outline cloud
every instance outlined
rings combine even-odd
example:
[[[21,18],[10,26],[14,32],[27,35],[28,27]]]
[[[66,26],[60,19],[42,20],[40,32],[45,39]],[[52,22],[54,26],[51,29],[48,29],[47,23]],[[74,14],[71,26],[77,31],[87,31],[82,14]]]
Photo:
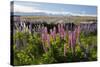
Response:
[[[38,8],[40,7],[33,7],[35,6],[30,7],[32,6],[27,6],[14,4],[14,12],[23,12],[30,13],[34,13],[38,12],[36,13],[42,12],[48,14],[53,14],[57,15],[58,14],[67,15],[80,16],[97,16],[95,15],[91,15],[84,13],[86,12],[80,13],[75,13],[64,11],[57,11],[45,10]],[[37,3],[36,5],[38,5]]]
[[[39,12],[41,11],[35,8],[36,7],[31,7],[27,6],[19,5],[14,4],[14,12]]]
[[[37,12],[42,12],[50,14],[68,14],[70,12],[60,11],[53,11],[40,9],[36,7],[33,7],[21,5],[14,4],[14,12],[34,12],[32,13]],[[37,3],[37,5],[38,5],[38,4]]]

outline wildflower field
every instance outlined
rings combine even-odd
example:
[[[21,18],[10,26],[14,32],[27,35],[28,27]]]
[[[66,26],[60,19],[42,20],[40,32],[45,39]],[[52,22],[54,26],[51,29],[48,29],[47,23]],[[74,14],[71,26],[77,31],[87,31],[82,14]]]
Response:
[[[75,22],[71,23],[63,23],[63,21],[60,21],[60,23],[54,24],[48,24],[48,22],[44,21],[47,23],[38,23],[36,22],[32,24],[33,23],[26,21],[28,22],[21,22],[17,21],[19,22],[12,22],[14,23],[13,28],[13,51],[14,65],[26,65],[35,64],[33,65],[42,64],[46,64],[63,63],[75,62],[88,61],[96,61],[97,59],[97,24],[96,22],[90,23],[89,22],[85,23],[81,23],[75,24]],[[30,24],[27,24],[28,23]]]

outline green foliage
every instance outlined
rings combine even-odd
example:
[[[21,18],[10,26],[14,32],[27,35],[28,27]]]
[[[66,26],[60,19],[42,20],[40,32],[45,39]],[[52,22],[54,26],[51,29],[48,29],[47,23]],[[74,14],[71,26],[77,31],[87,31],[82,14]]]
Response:
[[[56,40],[50,43],[51,47],[49,48],[47,48],[47,52],[44,51],[43,47],[43,43],[42,43],[40,35],[36,33],[32,34],[27,32],[16,32],[18,33],[14,34],[14,43],[13,47],[14,53],[14,65],[21,65],[36,64],[44,64],[59,63],[71,62],[86,61],[90,61],[97,60],[97,36],[90,33],[90,35],[86,36],[82,34],[84,33],[81,33],[80,38],[80,43],[82,44],[77,43],[74,50],[74,53],[72,53],[70,46],[71,45],[68,45],[68,41],[67,37],[66,40],[60,39],[60,38],[57,34],[56,39]],[[66,56],[64,56],[64,44],[67,44],[66,47]],[[20,42],[19,47],[16,43],[16,40],[19,40]]]

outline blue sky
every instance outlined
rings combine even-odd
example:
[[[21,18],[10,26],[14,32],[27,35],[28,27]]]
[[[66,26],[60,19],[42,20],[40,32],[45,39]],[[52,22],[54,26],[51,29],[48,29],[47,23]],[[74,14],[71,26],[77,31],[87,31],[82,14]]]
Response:
[[[54,14],[67,14],[82,15],[97,15],[97,7],[96,6],[92,6],[80,5],[76,5],[66,4],[62,4],[48,3],[33,2],[18,1],[15,1],[14,4],[14,12],[34,12],[32,13],[37,12],[42,12],[47,13],[51,14],[49,13]]]

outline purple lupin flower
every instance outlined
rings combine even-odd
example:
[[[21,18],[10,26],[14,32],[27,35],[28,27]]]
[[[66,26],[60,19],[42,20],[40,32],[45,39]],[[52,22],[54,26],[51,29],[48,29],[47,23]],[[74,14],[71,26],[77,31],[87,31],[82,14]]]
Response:
[[[43,29],[41,37],[42,41],[43,48],[45,52],[47,52],[47,48],[45,46],[46,44],[45,43],[47,40],[49,44],[48,36],[47,27],[43,27],[45,28]]]
[[[72,52],[73,55],[74,52],[74,48],[73,50],[74,47],[73,46],[74,42],[73,44],[74,39],[73,35],[73,31],[69,31],[68,33],[69,37],[68,38],[68,42]]]
[[[64,39],[65,31],[63,27],[63,24],[61,24],[58,30],[60,35],[61,39]]]

